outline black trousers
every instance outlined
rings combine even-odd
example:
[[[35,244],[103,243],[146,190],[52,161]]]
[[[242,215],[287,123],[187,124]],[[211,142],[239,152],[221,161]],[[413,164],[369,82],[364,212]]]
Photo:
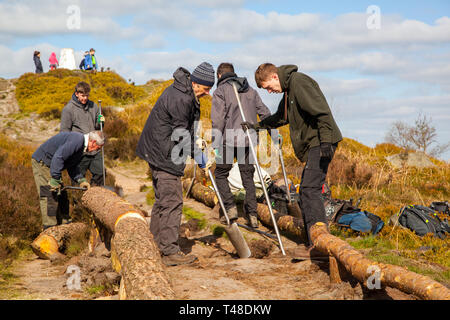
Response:
[[[160,252],[164,255],[169,255],[177,253],[180,249],[178,242],[179,236],[179,231],[182,215],[183,201],[181,177],[173,175],[154,167],[150,166],[152,177],[153,187],[155,195],[155,202],[152,209],[150,224],[150,230],[153,235],[155,243],[158,245]]]
[[[254,161],[250,161],[251,156],[249,147],[233,147],[223,146],[222,150],[219,150],[222,160],[216,158],[216,168],[214,173],[218,190],[226,208],[228,210],[236,206],[233,194],[231,193],[227,178],[232,167],[235,157],[237,160],[242,182],[244,188],[246,192],[244,202],[244,210],[249,215],[257,215],[257,206],[255,185],[253,177],[254,177],[255,168],[253,164]]]
[[[300,193],[301,207],[306,230],[307,230],[307,238],[306,245],[308,246],[312,245],[310,238],[309,228],[317,222],[322,222],[326,223],[326,219],[324,205],[321,196],[322,186],[325,182],[329,165],[332,159],[322,158],[320,154],[320,146],[310,148],[308,152],[308,158],[304,169],[302,175],[300,186]],[[337,144],[333,144],[333,157],[337,146]]]
[[[79,165],[82,175],[85,176],[88,169],[91,172],[92,176],[90,183],[92,185],[104,186],[103,175],[103,165],[102,152],[100,151],[94,155],[90,155],[84,154]]]

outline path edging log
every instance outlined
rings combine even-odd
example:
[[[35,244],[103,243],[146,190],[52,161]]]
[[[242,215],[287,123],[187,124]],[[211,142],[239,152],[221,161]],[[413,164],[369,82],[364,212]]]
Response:
[[[202,185],[201,183],[194,183],[191,190],[190,195],[191,196],[196,200],[202,203],[211,208],[214,208],[218,203],[218,199],[214,191],[214,190]],[[192,180],[193,179],[187,178],[183,181],[182,185],[184,191],[187,191]]]
[[[107,229],[112,234],[111,243],[111,260],[113,268],[122,275],[120,294],[120,299],[156,300],[163,299],[175,299],[175,294],[170,284],[161,260],[160,254],[151,234],[147,223],[141,211],[111,191],[100,187],[92,187],[82,195],[82,204],[93,214],[97,225]]]
[[[368,288],[373,289],[373,284],[378,280],[381,286],[387,286],[398,289],[409,294],[413,294],[422,299],[429,300],[450,300],[450,289],[430,278],[410,271],[404,268],[398,266],[380,263],[375,262],[366,258],[345,241],[338,238],[329,233],[325,224],[319,222],[312,226],[310,232],[312,242],[317,249],[334,257],[342,264],[349,273]]]

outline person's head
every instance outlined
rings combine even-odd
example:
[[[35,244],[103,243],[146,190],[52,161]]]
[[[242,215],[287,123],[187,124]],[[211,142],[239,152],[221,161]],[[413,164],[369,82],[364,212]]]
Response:
[[[83,81],[80,81],[75,87],[75,95],[78,99],[83,105],[87,103],[89,98],[90,90],[90,85],[87,83]]]
[[[105,140],[106,140],[103,132],[101,131],[91,131],[90,133],[89,131],[88,141],[87,152],[91,152],[99,150],[105,144]]]
[[[257,69],[255,73],[255,81],[258,87],[258,88],[262,88],[266,90],[270,93],[282,93],[281,84],[278,75],[276,66],[270,63],[265,63],[260,65]]]
[[[209,94],[210,89],[214,86],[215,80],[214,70],[211,64],[207,63],[208,62],[204,62],[195,68],[196,69],[192,72],[191,77],[192,86],[195,96],[198,98]]]
[[[40,52],[38,51],[34,51],[34,56],[38,56],[39,57],[40,56]]]
[[[94,55],[95,53],[95,51],[92,47],[89,52],[90,52],[91,55]]]
[[[223,75],[226,73],[234,73],[234,68],[232,64],[230,63],[225,62],[220,64],[217,70],[217,78],[220,79],[222,75]]]
[[[85,56],[89,55],[89,51],[85,51],[84,53],[84,57]]]

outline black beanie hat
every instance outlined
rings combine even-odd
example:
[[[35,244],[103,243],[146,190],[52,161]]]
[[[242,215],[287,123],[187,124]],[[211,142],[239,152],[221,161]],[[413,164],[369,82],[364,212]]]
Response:
[[[196,83],[210,87],[213,87],[215,82],[215,73],[213,68],[212,65],[207,62],[204,62],[197,66],[191,75],[191,80]]]

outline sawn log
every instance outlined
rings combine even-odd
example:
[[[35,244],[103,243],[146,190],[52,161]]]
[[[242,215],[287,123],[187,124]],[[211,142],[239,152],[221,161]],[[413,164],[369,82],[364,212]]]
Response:
[[[428,277],[409,271],[402,267],[386,264],[374,262],[366,258],[345,241],[334,236],[329,233],[324,223],[316,223],[310,229],[311,240],[316,248],[335,257],[345,268],[351,275],[370,289],[380,289],[375,287],[378,280],[381,287],[386,286],[396,288],[406,293],[413,294],[422,299],[429,300],[450,300],[450,289]]]
[[[54,226],[46,229],[32,242],[31,246],[34,253],[43,259],[51,259],[56,256],[61,254],[60,252],[62,248],[66,246],[68,241],[74,237],[78,235],[87,234],[90,230],[90,228],[86,223],[77,222],[76,223],[72,223]]]
[[[201,183],[194,183],[191,190],[190,195],[196,200],[202,203],[211,208],[215,208],[213,207],[218,204],[218,199],[214,191],[214,190],[202,185]],[[191,182],[191,178],[188,178],[183,180],[183,190],[186,192]]]
[[[120,299],[158,300],[163,299],[175,299],[175,294],[170,284],[160,257],[160,253],[154,241],[146,221],[143,216],[141,211],[109,190],[99,187],[92,187],[83,194],[82,203],[93,215],[97,225],[100,224],[112,233],[111,248],[111,258],[114,269],[122,275]]]

